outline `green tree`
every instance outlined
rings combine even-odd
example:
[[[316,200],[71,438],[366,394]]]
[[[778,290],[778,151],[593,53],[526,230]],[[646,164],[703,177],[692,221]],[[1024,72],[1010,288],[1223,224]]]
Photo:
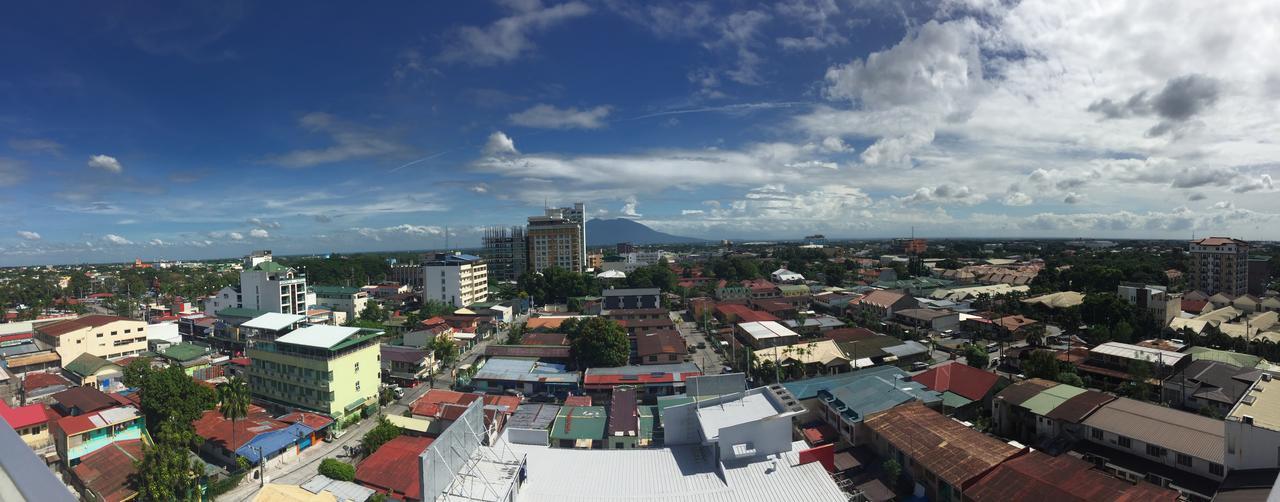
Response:
[[[1045,350],[1034,350],[1022,366],[1024,374],[1030,378],[1055,379],[1060,372],[1059,364],[1053,352]]]
[[[212,409],[218,400],[214,390],[197,383],[178,366],[172,366],[157,370],[151,368],[148,362],[139,359],[130,364],[125,373],[126,385],[138,388],[141,396],[140,403],[148,428],[155,432],[162,423],[172,422],[190,433],[192,428],[191,424],[207,410]]]
[[[629,360],[630,346],[627,335],[621,326],[614,321],[600,317],[592,317],[562,324],[570,343],[571,355],[578,368],[613,367],[626,365]]]
[[[449,336],[436,336],[432,341],[430,347],[434,358],[444,366],[447,367],[457,361],[459,354],[459,348]]]
[[[509,328],[505,343],[511,345],[515,345],[520,344],[526,331],[526,323],[515,323]]]
[[[420,317],[424,319],[436,316],[450,315],[456,310],[451,304],[435,300],[427,300],[419,311]]]
[[[967,364],[972,367],[984,369],[988,368],[990,361],[988,353],[982,348],[975,345],[968,345],[964,352]]]
[[[378,424],[367,433],[361,440],[361,445],[367,454],[372,454],[385,443],[397,437],[401,434],[400,428],[392,424],[384,417],[379,418]]]
[[[199,500],[199,475],[201,471],[197,463],[189,457],[189,448],[194,445],[195,437],[187,422],[187,427],[173,419],[160,423],[155,438],[155,444],[144,447],[143,459],[135,461],[136,474],[134,480],[138,490],[138,499],[145,502],[156,501],[192,501]]]
[[[352,465],[333,458],[326,458],[322,460],[318,470],[319,474],[323,475],[329,478],[341,481],[354,481],[355,477],[355,467]]]
[[[1153,370],[1152,365],[1149,361],[1137,360],[1136,359],[1131,361],[1128,368],[1128,372],[1130,377],[1130,396],[1136,399],[1145,401],[1149,399],[1149,387],[1148,380],[1152,379]]]
[[[1085,385],[1083,381],[1077,373],[1064,371],[1057,375],[1057,377],[1053,379],[1060,383],[1077,387],[1084,387]]]
[[[228,449],[234,450],[236,446],[236,424],[237,420],[246,416],[250,402],[250,391],[246,382],[238,375],[225,382],[216,385],[216,392],[219,411],[223,417],[232,421],[231,435],[232,443]]]
[[[371,301],[366,303],[365,307],[361,312],[359,316],[361,320],[383,323],[389,318],[389,313],[377,302]]]

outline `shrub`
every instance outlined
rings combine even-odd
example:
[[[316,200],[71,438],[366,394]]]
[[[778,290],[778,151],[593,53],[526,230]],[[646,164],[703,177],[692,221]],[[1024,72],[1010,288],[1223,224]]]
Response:
[[[343,481],[353,481],[355,477],[355,467],[349,464],[336,459],[328,458],[321,461],[319,468],[319,473],[332,479]]]

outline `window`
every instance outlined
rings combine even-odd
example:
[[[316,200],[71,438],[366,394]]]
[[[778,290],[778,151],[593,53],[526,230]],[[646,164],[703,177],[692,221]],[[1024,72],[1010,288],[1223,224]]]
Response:
[[[102,333],[98,333],[96,336],[99,338],[103,337],[105,335]]]
[[[1093,428],[1091,431],[1091,435],[1093,439],[1101,441],[1104,436],[1102,429]]]
[[[115,336],[119,333],[115,331],[110,332],[111,336]]]
[[[1127,437],[1123,436],[1118,436],[1117,440],[1119,445],[1120,446],[1126,448],[1131,448],[1131,439]]]
[[[1209,471],[1212,475],[1219,476],[1223,476],[1223,465],[1215,463],[1209,463]]]
[[[1192,466],[1192,458],[1188,455],[1180,453],[1176,453],[1176,463],[1183,466],[1190,467]]]
[[[354,371],[358,372],[359,370],[359,362],[355,362],[354,365]]]
[[[1147,455],[1154,457],[1162,458],[1167,455],[1167,449],[1157,446],[1148,444],[1146,447],[1146,451]]]
[[[361,390],[361,386],[359,380],[355,381],[355,389],[356,391],[360,391]]]

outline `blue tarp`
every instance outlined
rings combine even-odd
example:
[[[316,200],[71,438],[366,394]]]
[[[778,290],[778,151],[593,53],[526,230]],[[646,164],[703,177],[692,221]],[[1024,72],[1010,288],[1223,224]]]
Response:
[[[286,428],[267,432],[258,435],[240,447],[236,452],[240,456],[245,457],[250,463],[256,465],[259,461],[259,448],[265,457],[273,458],[281,451],[296,444],[303,438],[310,436],[314,431],[311,427],[301,424],[293,424]]]

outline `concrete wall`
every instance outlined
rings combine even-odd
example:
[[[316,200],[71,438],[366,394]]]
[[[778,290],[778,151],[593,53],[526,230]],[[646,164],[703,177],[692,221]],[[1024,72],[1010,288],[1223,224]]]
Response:
[[[1224,476],[1210,473],[1210,462],[1204,459],[1192,457],[1192,463],[1190,467],[1182,465],[1176,463],[1176,452],[1170,448],[1163,457],[1154,457],[1147,454],[1147,444],[1137,439],[1130,438],[1130,447],[1126,448],[1119,444],[1118,435],[1111,432],[1092,428],[1088,428],[1086,440],[1119,451],[1131,454],[1150,461],[1161,463],[1167,466],[1214,480],[1222,480]],[[1095,431],[1101,432],[1101,439],[1095,436]],[[1273,456],[1276,450],[1272,450]]]
[[[1229,418],[1225,423],[1226,441],[1225,463],[1231,469],[1248,469],[1275,468],[1280,466],[1280,432],[1267,429],[1251,424],[1246,424],[1236,419]]]
[[[791,417],[779,416],[771,416],[761,420],[749,422],[719,429],[718,446],[721,460],[754,458],[791,450]],[[747,449],[754,452],[736,458],[734,451],[734,445],[746,445]]]

